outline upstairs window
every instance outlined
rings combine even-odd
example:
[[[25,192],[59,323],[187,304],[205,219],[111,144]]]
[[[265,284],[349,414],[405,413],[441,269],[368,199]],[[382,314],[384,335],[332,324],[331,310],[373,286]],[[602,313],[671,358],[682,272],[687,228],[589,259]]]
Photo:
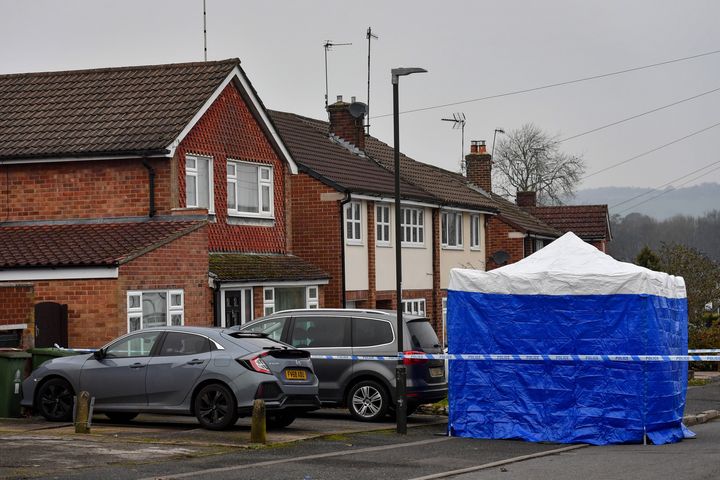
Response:
[[[401,208],[401,241],[403,246],[424,246],[424,210],[419,208]]]
[[[480,234],[481,230],[480,225],[480,215],[471,215],[470,236],[470,245],[471,249],[480,249]]]
[[[351,201],[345,207],[345,237],[348,244],[362,244],[361,218],[361,202]]]
[[[273,217],[273,168],[270,166],[244,162],[227,161],[227,193],[228,213],[231,215],[269,217]]]
[[[441,242],[443,247],[457,248],[461,248],[463,244],[462,237],[463,239],[462,224],[463,222],[462,213],[450,212],[442,212],[441,217]]]
[[[213,200],[212,167],[212,158],[208,157],[194,156],[186,156],[186,207],[206,208],[210,214],[214,212]]]
[[[376,244],[380,246],[390,246],[390,226],[389,213],[390,209],[388,205],[376,205]]]

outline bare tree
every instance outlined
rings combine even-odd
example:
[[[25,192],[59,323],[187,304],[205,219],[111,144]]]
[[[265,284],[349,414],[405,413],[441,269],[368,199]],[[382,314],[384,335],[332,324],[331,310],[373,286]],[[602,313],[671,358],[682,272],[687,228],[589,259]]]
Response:
[[[517,191],[535,191],[540,204],[562,204],[563,200],[574,196],[575,189],[585,170],[584,162],[582,156],[568,154],[560,151],[558,137],[548,134],[532,123],[528,123],[512,131],[498,141],[493,168],[493,183],[497,189],[497,193],[509,198],[514,197]]]

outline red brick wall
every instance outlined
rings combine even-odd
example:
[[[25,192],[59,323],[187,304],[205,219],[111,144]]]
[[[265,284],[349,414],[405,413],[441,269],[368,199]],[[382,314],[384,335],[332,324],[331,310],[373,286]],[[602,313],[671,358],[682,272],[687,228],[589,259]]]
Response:
[[[207,229],[204,227],[119,267],[119,279],[58,280],[34,282],[35,294],[34,303],[52,301],[68,305],[68,338],[70,347],[98,347],[110,340],[127,332],[127,290],[184,289],[185,323],[189,325],[212,325],[211,291],[208,285],[207,275],[208,269]]]
[[[22,346],[27,348],[32,346],[32,342],[34,337],[34,292],[32,283],[8,283],[4,284],[0,283],[0,325],[27,324],[28,328],[23,333]]]
[[[324,307],[337,308],[342,307],[341,274],[340,211],[339,201],[321,201],[319,196],[323,193],[336,193],[338,192],[306,174],[292,175],[291,186],[293,194],[291,199],[292,211],[292,242],[294,254],[316,265],[328,273],[331,277],[329,284],[324,287]]]
[[[149,203],[148,171],[139,159],[108,160],[34,164],[5,165],[0,170],[0,197],[3,205],[0,209],[0,218],[10,221],[109,217],[136,216],[147,216]],[[171,168],[169,159],[148,159],[156,173],[156,208],[159,214],[170,213],[170,190]]]
[[[524,245],[523,238],[508,238],[508,234],[516,230],[495,216],[491,216],[486,229],[486,249],[487,255],[486,270],[490,270],[502,266],[495,263],[492,259],[492,255],[496,252],[500,250],[507,252],[510,256],[508,263],[513,263],[524,258]]]
[[[286,253],[285,198],[286,164],[277,155],[235,86],[229,84],[177,148],[174,160],[178,176],[177,197],[177,206],[182,207],[186,206],[185,189],[185,154],[209,156],[213,158],[215,222],[209,225],[210,251],[238,251],[262,253]],[[226,163],[227,159],[270,165],[274,167],[274,225],[232,225],[227,223],[227,176]]]

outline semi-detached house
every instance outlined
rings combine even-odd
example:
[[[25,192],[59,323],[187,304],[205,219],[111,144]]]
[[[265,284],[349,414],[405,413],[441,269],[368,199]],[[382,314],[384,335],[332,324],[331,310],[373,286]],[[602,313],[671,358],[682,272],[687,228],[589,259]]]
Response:
[[[62,345],[93,348],[120,334],[140,328],[161,325],[236,325],[277,309],[321,306],[329,274],[293,251],[290,211],[290,178],[297,174],[297,166],[236,58],[224,61],[0,76],[0,334],[2,346]]]
[[[329,121],[316,120],[290,113],[270,111],[274,122],[298,166],[299,174],[292,178],[291,208],[293,243],[297,253],[332,274],[325,295],[325,306],[342,307],[396,309],[398,299],[406,312],[428,315],[440,335],[444,334],[444,308],[450,268],[458,267],[484,269],[486,261],[486,223],[498,210],[493,200],[485,193],[472,188],[464,177],[457,178],[449,172],[401,155],[401,244],[403,260],[402,298],[396,299],[395,260],[395,226],[393,148],[364,132],[362,107],[339,100],[328,107]]]

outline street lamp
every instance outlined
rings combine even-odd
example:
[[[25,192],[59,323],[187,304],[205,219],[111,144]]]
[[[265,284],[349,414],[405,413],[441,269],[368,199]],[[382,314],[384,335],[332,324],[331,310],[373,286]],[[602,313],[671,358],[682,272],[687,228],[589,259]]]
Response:
[[[398,434],[407,434],[406,371],[402,356],[404,345],[404,330],[402,306],[402,270],[401,247],[401,213],[400,190],[399,119],[399,77],[417,73],[424,73],[428,71],[414,66],[409,68],[395,68],[391,70],[393,90],[394,149],[395,189],[395,230],[396,282],[397,325],[398,357],[396,369],[396,430]]]
[[[505,134],[505,131],[501,128],[497,128],[494,130],[493,141],[491,151],[491,158],[494,159],[494,153],[495,141],[497,133]]]

